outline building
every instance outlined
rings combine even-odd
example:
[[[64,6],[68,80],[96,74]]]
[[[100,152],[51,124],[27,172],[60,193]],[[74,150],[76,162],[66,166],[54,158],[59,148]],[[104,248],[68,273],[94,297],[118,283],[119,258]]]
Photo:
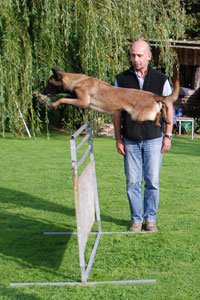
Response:
[[[191,89],[195,90],[200,87],[200,41],[188,41],[184,40],[182,41],[169,41],[171,42],[171,46],[176,52],[178,56],[178,60],[180,67],[180,82],[181,86]],[[159,64],[159,42],[156,40],[151,40],[150,43],[155,64]]]

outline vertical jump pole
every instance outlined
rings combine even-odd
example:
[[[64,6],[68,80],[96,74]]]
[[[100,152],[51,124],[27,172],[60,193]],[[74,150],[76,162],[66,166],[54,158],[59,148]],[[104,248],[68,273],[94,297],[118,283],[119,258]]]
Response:
[[[100,210],[98,195],[97,183],[96,170],[95,166],[94,165],[95,175],[95,202],[96,212],[96,216],[98,227],[98,232],[102,233],[101,227]],[[94,161],[94,153],[93,149],[92,134],[92,130],[90,126],[90,124],[89,123],[88,131],[89,135],[89,139],[88,141],[91,146],[90,155],[90,161]]]

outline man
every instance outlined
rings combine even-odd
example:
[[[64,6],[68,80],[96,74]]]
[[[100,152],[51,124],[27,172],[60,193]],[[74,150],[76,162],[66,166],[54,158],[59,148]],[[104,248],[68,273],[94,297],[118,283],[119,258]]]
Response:
[[[171,103],[167,105],[167,117],[171,123],[166,125],[165,130],[165,134],[162,133],[163,128],[155,125],[153,121],[147,121],[140,123],[132,120],[126,111],[116,113],[113,118],[116,141],[116,145],[118,152],[124,156],[124,162],[127,188],[127,192],[131,213],[131,220],[132,224],[130,230],[134,232],[141,232],[143,220],[145,221],[146,230],[153,232],[158,230],[156,225],[157,213],[159,198],[159,175],[162,159],[162,154],[171,148],[171,141],[173,125],[173,106]],[[120,87],[141,89],[155,93],[160,95],[167,96],[172,93],[167,77],[162,73],[150,67],[149,62],[152,56],[148,43],[143,40],[138,40],[131,46],[131,58],[132,66],[127,70],[117,75],[115,85]],[[143,176],[145,181],[144,198],[144,214],[143,211],[143,203],[142,188]]]

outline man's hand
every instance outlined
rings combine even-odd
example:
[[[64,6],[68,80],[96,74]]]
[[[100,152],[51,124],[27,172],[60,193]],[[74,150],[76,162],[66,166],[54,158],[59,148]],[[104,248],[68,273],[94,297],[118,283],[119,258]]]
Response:
[[[124,155],[125,155],[125,147],[124,142],[121,137],[121,111],[117,112],[116,112],[113,117],[114,128],[115,132],[116,142],[116,147],[119,154]]]
[[[125,148],[124,141],[122,139],[118,139],[116,142],[116,147],[119,154],[123,155],[127,154],[125,152]]]
[[[166,151],[170,150],[171,146],[171,139],[167,137],[164,137],[162,146],[161,153],[168,152]]]

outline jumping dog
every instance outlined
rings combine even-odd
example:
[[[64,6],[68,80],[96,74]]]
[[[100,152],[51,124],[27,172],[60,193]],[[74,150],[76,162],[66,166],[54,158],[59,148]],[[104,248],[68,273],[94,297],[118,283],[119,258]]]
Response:
[[[98,79],[82,74],[69,73],[60,71],[57,67],[52,69],[53,74],[49,79],[46,87],[44,91],[44,95],[52,96],[61,93],[69,92],[70,94],[75,95],[75,98],[67,98],[63,97],[50,104],[54,110],[61,104],[69,104],[84,108],[90,108],[99,112],[104,113],[113,114],[118,111],[126,110],[131,116],[132,120],[140,122],[146,121],[148,120],[155,121],[155,125],[160,126],[161,110],[164,116],[164,120],[169,123],[166,117],[166,110],[165,103],[172,103],[177,100],[179,93],[179,81],[176,79],[175,87],[171,95],[167,96],[160,96],[147,91],[126,88],[114,87]]]

